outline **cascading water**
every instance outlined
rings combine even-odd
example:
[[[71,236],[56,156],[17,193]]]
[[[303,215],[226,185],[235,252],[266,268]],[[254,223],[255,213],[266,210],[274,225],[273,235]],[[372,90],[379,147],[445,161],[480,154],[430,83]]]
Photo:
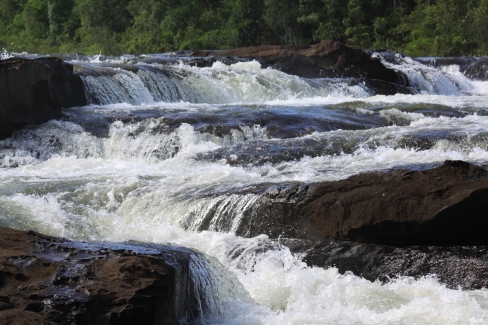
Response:
[[[383,61],[406,74],[417,95],[372,96],[360,79],[303,79],[270,69],[262,69],[256,61],[227,66],[219,62],[208,68],[191,67],[185,64],[165,65],[126,61],[75,62],[75,71],[82,76],[91,102],[89,106],[68,108],[62,119],[23,129],[0,143],[0,225],[79,240],[91,241],[172,243],[200,251],[191,264],[195,293],[202,303],[203,324],[483,324],[488,322],[488,293],[487,289],[466,291],[448,289],[433,277],[395,279],[385,284],[369,281],[349,273],[342,275],[334,268],[324,269],[305,265],[299,256],[266,235],[249,238],[249,220],[267,217],[255,206],[265,190],[276,186],[336,180],[360,173],[395,168],[422,169],[440,164],[446,159],[466,161],[488,167],[488,83],[472,83],[455,69],[439,70],[399,56],[396,62]]]
[[[338,92],[351,95],[366,96],[368,91],[359,83],[355,86],[350,86],[336,81],[323,79],[319,82],[314,80],[308,81],[270,69],[261,69],[259,62],[253,62],[237,63],[229,67],[217,61],[211,68],[197,68],[182,64],[170,66],[139,64],[130,66],[107,63],[75,63],[75,68],[83,78],[91,102],[95,104],[128,103],[135,105],[148,104],[156,102],[180,102],[220,104],[240,102],[255,103],[273,100],[285,100],[297,98],[323,97]]]
[[[474,89],[471,81],[458,71],[460,66],[447,68],[440,70],[434,67],[422,64],[410,58],[397,53],[392,56],[390,55],[388,60],[380,53],[373,53],[373,57],[379,58],[385,66],[404,73],[407,77],[411,86],[418,91],[422,93],[445,95],[458,95],[468,93]]]

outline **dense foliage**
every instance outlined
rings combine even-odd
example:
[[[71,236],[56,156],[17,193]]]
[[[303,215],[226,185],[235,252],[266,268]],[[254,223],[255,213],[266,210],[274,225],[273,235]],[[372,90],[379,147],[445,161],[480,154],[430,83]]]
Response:
[[[187,49],[222,49],[261,44],[304,45],[315,43],[325,39],[337,40],[363,48],[389,48],[415,56],[428,55],[452,56],[465,55],[486,55],[488,51],[488,0],[0,0],[0,47],[12,51],[24,51],[40,53],[78,53],[91,54],[101,52],[105,54],[150,53]]]

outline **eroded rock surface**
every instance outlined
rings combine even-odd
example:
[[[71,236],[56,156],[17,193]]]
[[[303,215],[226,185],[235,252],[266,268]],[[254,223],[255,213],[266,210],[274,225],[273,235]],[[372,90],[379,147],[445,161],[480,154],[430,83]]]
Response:
[[[175,324],[198,319],[202,301],[196,301],[195,291],[189,278],[189,265],[193,252],[187,249],[158,245],[93,244],[76,242],[44,236],[31,232],[25,232],[0,227],[0,324]]]

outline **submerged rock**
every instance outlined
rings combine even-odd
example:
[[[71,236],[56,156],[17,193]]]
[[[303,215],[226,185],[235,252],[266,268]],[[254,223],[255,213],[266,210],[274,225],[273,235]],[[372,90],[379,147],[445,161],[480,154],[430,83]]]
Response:
[[[488,215],[488,173],[480,167],[461,161],[446,161],[441,167],[420,171],[392,171],[384,173],[369,173],[353,176],[345,180],[271,189],[256,202],[255,218],[248,218],[246,227],[250,236],[265,233],[275,238],[281,235],[288,237],[317,240],[327,237],[344,240],[396,245],[431,245],[440,246],[463,245],[488,245]]]
[[[76,242],[0,227],[0,323],[5,324],[175,324],[182,322],[190,322],[201,316],[202,301],[190,278],[189,271],[189,262],[196,254],[188,249],[157,245],[93,244]]]
[[[65,63],[59,58],[51,58],[34,59],[12,58],[0,61],[0,139],[7,137],[15,130],[29,124],[37,124],[61,117],[61,109],[65,107],[80,106],[87,104],[83,82],[80,77],[73,73],[72,65]]]

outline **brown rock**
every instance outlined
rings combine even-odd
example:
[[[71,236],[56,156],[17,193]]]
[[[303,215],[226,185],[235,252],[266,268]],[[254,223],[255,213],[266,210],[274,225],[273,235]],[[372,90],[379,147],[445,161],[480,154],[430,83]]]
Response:
[[[389,95],[402,94],[411,94],[415,92],[410,88],[397,83],[393,83],[381,80],[375,79],[370,79],[369,83],[375,94]]]
[[[292,238],[313,239],[331,237],[336,239],[398,245],[434,245],[438,246],[459,245],[488,245],[488,180],[487,173],[484,169],[462,161],[446,161],[443,166],[423,171],[394,171],[383,173],[360,174],[341,181],[271,189],[258,200],[254,216],[247,220],[247,225],[241,230],[251,236],[266,232],[275,238],[281,235]]]
[[[479,80],[484,81],[488,80],[488,58],[484,57],[485,58],[480,58],[478,59],[469,66],[464,73],[468,77],[475,80]]]
[[[31,232],[25,232],[0,227],[0,324],[175,324],[194,320],[202,315],[202,302],[189,293],[195,292],[189,273],[190,260],[198,257],[191,250],[160,245],[91,244],[75,242],[44,236]]]

